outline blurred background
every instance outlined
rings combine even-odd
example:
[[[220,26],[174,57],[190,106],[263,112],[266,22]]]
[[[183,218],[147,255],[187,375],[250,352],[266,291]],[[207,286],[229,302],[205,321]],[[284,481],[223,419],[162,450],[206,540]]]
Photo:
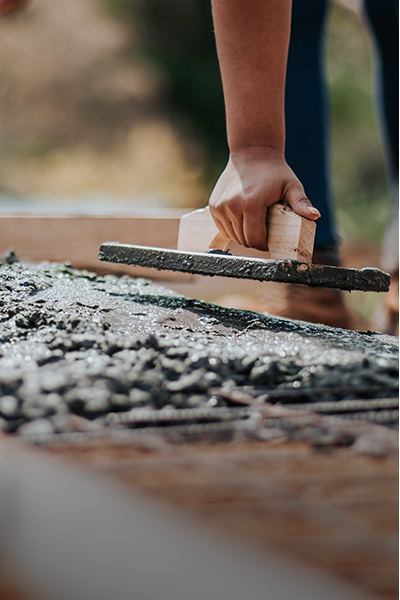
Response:
[[[25,10],[0,20],[0,206],[27,206],[36,203],[82,205],[90,204],[126,207],[199,207],[207,204],[210,191],[227,158],[222,90],[216,56],[209,0],[70,0],[56,3],[51,0],[33,0]],[[387,188],[382,147],[373,99],[373,52],[358,0],[336,0],[331,6],[326,47],[332,106],[333,178],[346,266],[378,266],[380,247],[390,202]],[[370,313],[377,295],[361,295],[357,301],[360,312]]]

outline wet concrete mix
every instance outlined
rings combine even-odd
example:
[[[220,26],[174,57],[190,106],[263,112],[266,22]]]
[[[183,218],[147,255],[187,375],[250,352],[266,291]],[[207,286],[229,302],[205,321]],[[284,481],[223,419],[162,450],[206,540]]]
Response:
[[[185,298],[166,288],[144,279],[110,275],[101,276],[85,271],[76,270],[68,263],[22,263],[11,253],[1,259],[0,276],[0,430],[11,435],[42,436],[87,431],[130,430],[156,424],[213,423],[251,417],[252,404],[301,405],[324,401],[347,403],[363,400],[398,398],[398,339],[373,332],[354,332],[232,309]]]

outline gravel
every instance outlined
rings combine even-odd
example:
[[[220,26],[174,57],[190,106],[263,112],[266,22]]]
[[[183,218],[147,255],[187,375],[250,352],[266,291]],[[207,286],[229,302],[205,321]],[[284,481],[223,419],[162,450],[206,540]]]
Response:
[[[145,280],[96,274],[73,269],[71,265],[50,263],[30,264],[22,263],[12,254],[4,258],[0,270],[0,429],[12,435],[29,435],[139,426],[136,419],[115,419],[108,416],[144,408],[154,411],[166,410],[235,407],[243,405],[237,398],[253,398],[274,403],[289,404],[394,397],[398,396],[398,342],[396,338],[372,332],[353,332],[231,309],[184,298],[165,288]]]

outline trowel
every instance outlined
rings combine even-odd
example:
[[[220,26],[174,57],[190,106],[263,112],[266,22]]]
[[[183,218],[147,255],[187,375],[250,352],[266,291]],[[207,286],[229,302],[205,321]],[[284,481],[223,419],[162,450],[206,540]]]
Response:
[[[100,246],[99,260],[161,270],[178,271],[193,274],[298,284],[314,287],[332,288],[349,291],[356,290],[382,292],[388,292],[390,281],[390,275],[375,268],[356,269],[312,264],[316,223],[298,215],[288,206],[281,203],[277,203],[269,208],[266,221],[268,251],[264,252],[239,246],[219,231],[212,218],[209,207],[190,212],[182,216],[180,220],[177,250],[126,244],[115,242],[105,242]]]

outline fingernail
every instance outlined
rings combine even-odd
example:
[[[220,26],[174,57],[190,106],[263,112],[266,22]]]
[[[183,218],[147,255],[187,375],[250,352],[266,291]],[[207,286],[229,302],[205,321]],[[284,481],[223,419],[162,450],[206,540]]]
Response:
[[[319,210],[314,207],[309,207],[308,209],[311,214],[312,212],[312,214],[317,216],[320,217],[321,215],[319,211]]]

